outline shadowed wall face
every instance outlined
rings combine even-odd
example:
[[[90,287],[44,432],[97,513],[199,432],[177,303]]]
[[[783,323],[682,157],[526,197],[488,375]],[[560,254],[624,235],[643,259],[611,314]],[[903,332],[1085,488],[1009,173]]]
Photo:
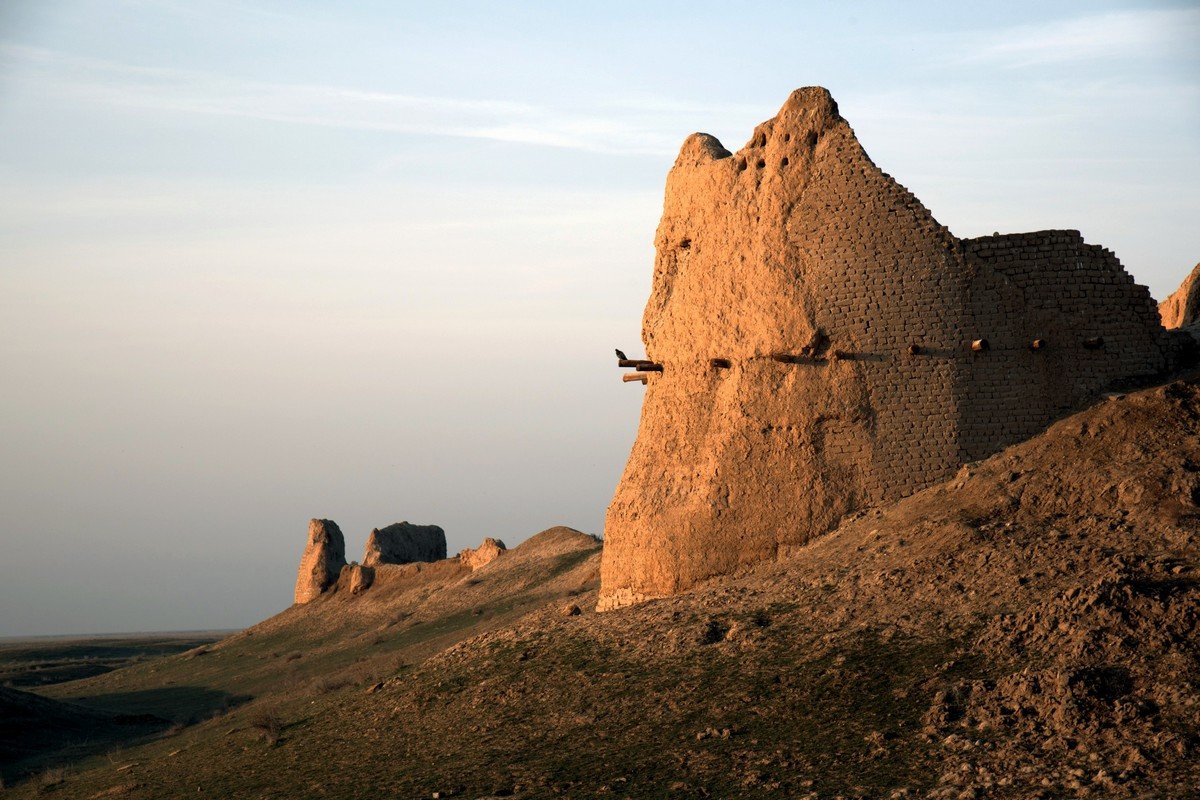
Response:
[[[653,285],[642,325],[647,354],[664,369],[649,376],[639,434],[607,516],[600,609],[678,592],[699,581],[766,560],[829,529],[855,508],[896,499],[949,476],[958,466],[1032,434],[1064,408],[1120,377],[1153,374],[1166,365],[1166,340],[1145,288],[1134,286],[1115,259],[1066,232],[1037,234],[987,245],[960,244],[913,195],[872,164],[826,90],[810,88],[795,91],[776,117],[758,127],[744,149],[731,155],[714,138],[698,133],[686,141],[668,179]],[[1083,336],[1107,336],[1113,347],[1084,357],[1079,342]],[[1028,341],[1053,336],[1055,353],[1029,351]]]
[[[371,567],[383,564],[403,564],[417,562],[430,562],[445,559],[447,554],[446,538],[443,529],[436,525],[416,525],[406,521],[392,524],[381,529],[374,529],[368,537],[362,562],[364,566]]]

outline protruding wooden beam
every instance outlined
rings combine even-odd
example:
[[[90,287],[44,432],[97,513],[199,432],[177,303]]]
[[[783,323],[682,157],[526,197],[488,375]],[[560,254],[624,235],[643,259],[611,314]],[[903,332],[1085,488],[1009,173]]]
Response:
[[[618,359],[618,367],[623,368],[636,368],[639,364],[653,363],[644,359]]]
[[[728,369],[733,365],[729,359],[721,358],[713,358],[709,360],[710,366],[716,369]]]
[[[911,355],[919,355],[923,352],[923,348],[919,344],[913,343],[907,348],[907,352]]]
[[[663,372],[663,365],[647,361],[643,361],[638,363],[635,368],[639,372]]]
[[[1082,345],[1087,349],[1102,349],[1105,345],[1104,337],[1092,337],[1084,340]]]
[[[1031,351],[1037,351],[1042,350],[1046,348],[1047,344],[1046,340],[1041,338],[1037,338],[1032,340],[1029,347]]]
[[[987,339],[980,339],[972,341],[971,345],[971,350],[975,352],[983,352],[989,350],[990,345]]]
[[[827,345],[829,341],[828,337],[822,329],[818,328],[813,333],[808,344],[801,348],[801,354],[810,357],[814,356],[822,350]]]
[[[769,355],[771,359],[780,363],[797,364],[816,364],[825,362],[824,357],[800,354],[778,353],[773,353]]]
[[[638,382],[646,385],[648,376],[646,373],[636,372],[634,373],[626,373],[621,376],[623,382]]]

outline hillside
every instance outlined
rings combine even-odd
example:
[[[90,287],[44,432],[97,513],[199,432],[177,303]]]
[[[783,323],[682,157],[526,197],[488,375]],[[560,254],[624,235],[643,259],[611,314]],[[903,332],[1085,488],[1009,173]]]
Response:
[[[212,719],[83,768],[54,791],[61,797],[420,797],[439,796],[786,797],[1190,797],[1199,783],[1200,667],[1200,386],[1193,378],[1102,402],[890,508],[863,514],[778,561],[669,599],[596,615],[596,544],[578,533],[545,533],[473,575],[446,561],[392,575],[360,598],[339,592],[286,612],[201,654],[169,659],[46,690],[103,708],[117,693],[160,692],[183,686],[254,698]],[[147,702],[136,707],[158,713],[166,704]],[[564,615],[568,601],[585,613]]]
[[[126,715],[103,712],[77,705],[56,701],[29,692],[0,687],[0,764],[23,763],[32,768],[40,765],[76,759],[114,747],[135,738],[148,736],[167,727],[167,721],[146,715]]]
[[[377,568],[375,583],[367,594],[354,596],[343,587],[308,604],[296,606],[213,645],[200,646],[182,654],[146,662],[86,679],[39,687],[41,694],[66,702],[60,707],[101,715],[151,715],[176,724],[173,733],[188,725],[202,738],[237,719],[245,720],[272,713],[276,704],[307,704],[311,698],[333,695],[401,672],[462,639],[509,624],[527,612],[596,588],[600,545],[595,538],[563,526],[538,533],[498,560],[474,572],[453,559],[432,564],[384,565]],[[46,763],[45,747],[0,756],[0,773],[10,784],[30,769]],[[20,718],[12,736],[18,740],[29,731],[57,725],[51,714],[42,723],[35,717]],[[71,756],[101,752],[120,743],[108,736],[101,747],[71,752]],[[158,743],[169,753],[180,746],[173,737]],[[113,766],[111,756],[90,762]]]

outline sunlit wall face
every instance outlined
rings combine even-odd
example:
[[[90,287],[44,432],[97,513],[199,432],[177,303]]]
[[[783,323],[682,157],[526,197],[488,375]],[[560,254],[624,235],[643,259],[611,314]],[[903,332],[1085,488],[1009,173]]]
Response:
[[[619,383],[611,349],[637,352],[664,176],[686,134],[704,129],[735,150],[801,84],[828,85],[868,151],[960,236],[1066,226],[1116,250],[1130,271],[1162,298],[1200,257],[1200,11],[1185,4],[1016,3],[980,10],[973,4],[744,4],[735,15],[720,3],[511,4],[186,2],[171,0],[46,3],[21,0],[0,5],[0,635],[241,626],[286,606],[309,516],[337,519],[356,558],[370,528],[404,519],[443,525],[452,551],[495,535],[511,545],[554,523],[597,532],[636,428],[641,386]]]

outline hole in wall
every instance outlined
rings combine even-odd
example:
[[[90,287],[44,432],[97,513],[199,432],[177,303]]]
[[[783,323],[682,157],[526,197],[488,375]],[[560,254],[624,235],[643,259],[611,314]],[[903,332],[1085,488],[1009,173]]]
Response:
[[[818,139],[818,134],[814,131],[808,134],[806,140],[807,146],[811,148],[816,146]]]
[[[786,132],[783,136],[783,141],[788,143],[791,139],[791,134]]]
[[[680,249],[685,250],[690,249],[691,243],[690,238],[686,238],[681,241],[679,245]]]
[[[747,163],[744,158],[738,160],[737,164],[737,168],[739,172],[744,171],[747,167]]]
[[[759,159],[756,164],[756,168],[760,169],[765,168],[766,164],[765,160],[761,159]]]
[[[789,162],[789,158],[785,157],[781,159],[781,166],[784,167],[788,166]]]

